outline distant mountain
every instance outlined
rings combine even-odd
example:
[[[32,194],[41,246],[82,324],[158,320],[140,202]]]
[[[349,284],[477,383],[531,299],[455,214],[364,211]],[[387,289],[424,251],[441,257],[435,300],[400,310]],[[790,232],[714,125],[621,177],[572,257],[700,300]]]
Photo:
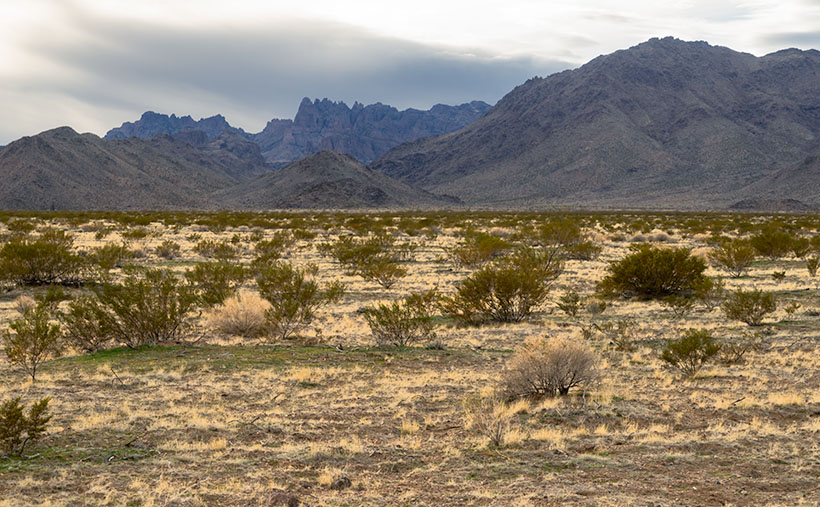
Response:
[[[476,120],[492,107],[482,101],[475,101],[457,106],[439,104],[426,111],[411,109],[400,111],[394,107],[378,103],[365,106],[357,102],[350,108],[343,102],[304,98],[294,119],[272,119],[261,133],[250,134],[233,127],[220,115],[195,121],[189,115],[184,117],[147,112],[136,122],[126,122],[120,127],[111,130],[103,137],[107,140],[133,137],[149,138],[162,134],[173,134],[195,130],[205,132],[210,140],[225,132],[231,132],[248,138],[259,145],[266,160],[275,166],[280,167],[323,150],[332,150],[350,155],[364,163],[368,163],[401,143],[457,130]]]
[[[162,135],[149,139],[134,138],[106,141],[92,134],[79,134],[68,127],[62,127],[12,142],[0,151],[0,209],[67,209],[71,210],[106,209],[213,208],[219,205],[210,201],[209,196],[213,191],[235,185],[252,178],[268,170],[256,145],[238,136],[227,132],[210,141],[205,133],[196,131],[181,133],[176,136]]]
[[[321,151],[278,170],[270,172],[261,177],[214,194],[213,199],[232,208],[249,209],[300,208],[422,208],[452,206],[458,202],[450,198],[435,196],[411,187],[367,168],[350,156],[328,151]]]
[[[378,103],[365,106],[357,102],[350,108],[343,102],[335,102],[325,99],[312,101],[304,98],[293,120],[271,120],[261,133],[251,135],[251,139],[259,144],[266,159],[271,163],[282,165],[322,150],[330,150],[350,155],[364,163],[370,162],[394,146],[424,137],[455,131],[473,122],[491,108],[487,103],[476,101],[458,106],[438,105],[426,111],[411,109],[401,111],[391,106]]]
[[[774,184],[814,203],[820,202],[815,181],[820,183],[818,167],[807,162],[820,143],[820,52],[789,49],[759,57],[700,42],[686,42],[671,38],[652,39],[632,48],[599,57],[580,68],[526,81],[508,94],[483,117],[461,130],[400,145],[379,158],[370,166],[379,171],[432,192],[456,195],[468,203],[507,207],[560,204],[579,206],[681,208],[724,207],[744,198],[755,197]]]
[[[230,126],[222,115],[217,115],[207,118],[203,118],[197,121],[193,120],[191,116],[178,117],[173,114],[169,116],[149,111],[143,114],[140,119],[135,122],[124,122],[120,127],[109,130],[103,138],[107,140],[118,139],[126,139],[132,137],[147,139],[162,134],[173,135],[183,131],[196,130],[204,132],[208,138],[212,139],[227,131],[242,135],[244,131]]]

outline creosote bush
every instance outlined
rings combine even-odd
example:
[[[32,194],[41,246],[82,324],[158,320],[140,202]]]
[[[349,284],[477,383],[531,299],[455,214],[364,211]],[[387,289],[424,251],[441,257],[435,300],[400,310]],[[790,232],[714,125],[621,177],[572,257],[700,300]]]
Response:
[[[530,397],[551,397],[561,395],[567,395],[572,388],[589,389],[599,378],[598,366],[599,358],[586,343],[558,337],[531,339],[509,360],[501,378],[500,389],[506,399]]]
[[[468,267],[475,267],[484,265],[491,260],[500,256],[513,247],[510,243],[502,238],[487,233],[468,230],[460,244],[450,250],[450,254],[457,265]]]
[[[603,294],[610,296],[620,295],[626,297],[656,298],[660,299],[671,295],[680,296],[693,295],[698,285],[703,282],[706,265],[700,258],[691,255],[691,251],[686,248],[674,248],[670,249],[653,247],[648,245],[633,246],[634,252],[619,261],[612,262],[608,268],[609,274],[600,283],[600,288]]]
[[[518,322],[527,317],[546,300],[550,289],[550,285],[560,273],[562,268],[562,259],[551,256],[550,251],[525,248],[477,271],[459,283],[454,296],[442,297],[440,306],[443,312],[462,325],[479,325],[488,321],[505,322]]]
[[[690,329],[680,338],[668,341],[661,355],[661,359],[678,370],[687,377],[693,377],[702,367],[705,363],[718,354],[721,346],[707,330]]]
[[[125,244],[108,243],[102,246],[94,248],[88,256],[88,260],[99,276],[103,278],[107,276],[114,268],[122,268],[127,262],[135,257],[134,252]]]
[[[212,307],[222,303],[240,288],[249,275],[244,266],[226,261],[214,261],[196,263],[193,268],[185,272],[185,276],[189,283],[197,289],[201,305],[205,307]]]
[[[328,304],[338,301],[344,293],[344,285],[338,282],[332,282],[323,289],[312,279],[317,270],[315,264],[299,269],[288,263],[278,262],[266,266],[259,271],[256,280],[260,295],[272,305],[266,312],[266,320],[273,337],[282,340],[289,338],[312,322],[318,309]]]
[[[438,296],[435,291],[428,291],[418,294],[412,294],[399,301],[395,301],[390,304],[382,304],[364,309],[364,315],[378,346],[407,346],[420,341],[435,339],[433,312]]]
[[[347,274],[360,276],[366,280],[374,281],[384,288],[391,288],[399,278],[405,277],[407,270],[398,263],[412,260],[414,246],[409,244],[400,246],[395,245],[395,238],[387,234],[378,234],[364,240],[358,240],[350,236],[340,237],[336,242],[319,245],[318,249],[321,254],[334,258],[345,270]]]
[[[68,333],[72,343],[79,348],[86,350],[98,348],[111,341],[131,348],[143,345],[153,345],[185,339],[193,329],[193,313],[198,307],[200,299],[195,287],[182,281],[174,272],[166,269],[142,269],[131,268],[126,270],[125,277],[119,285],[109,282],[92,288],[96,298],[81,298],[70,303],[68,311],[63,318],[67,324],[72,326]]]
[[[165,240],[154,248],[154,252],[158,257],[170,260],[175,258],[179,256],[181,249],[180,245],[174,241],[170,240]]]
[[[727,271],[735,278],[742,276],[757,256],[757,251],[748,239],[734,239],[736,240],[723,241],[710,252],[709,257],[710,261],[715,265]]]
[[[47,414],[50,397],[43,398],[31,405],[27,415],[24,411],[24,407],[21,403],[21,397],[17,397],[2,403],[0,407],[0,452],[8,456],[22,456],[27,443],[36,443],[45,433],[46,427],[52,416]]]
[[[12,321],[2,335],[2,343],[9,362],[19,366],[35,381],[38,368],[41,363],[50,358],[59,356],[62,350],[60,325],[52,322],[53,306],[44,301],[40,301],[33,308],[25,309],[21,317]]]
[[[755,289],[747,291],[740,289],[729,294],[724,302],[722,307],[725,314],[728,318],[740,321],[752,326],[758,326],[762,324],[763,319],[766,315],[775,312],[777,307],[777,302],[775,294],[764,292],[760,289]]]
[[[15,238],[5,243],[0,250],[0,280],[23,285],[66,284],[77,284],[81,281],[85,267],[85,259],[73,252],[73,237],[61,231],[50,230],[41,234],[39,238],[21,237]]]
[[[786,256],[792,249],[795,239],[790,233],[785,231],[777,224],[767,224],[756,234],[750,238],[750,244],[760,256],[763,256],[773,260]]]
[[[575,290],[570,289],[561,296],[556,304],[564,313],[571,317],[576,317],[580,311],[582,298]]]

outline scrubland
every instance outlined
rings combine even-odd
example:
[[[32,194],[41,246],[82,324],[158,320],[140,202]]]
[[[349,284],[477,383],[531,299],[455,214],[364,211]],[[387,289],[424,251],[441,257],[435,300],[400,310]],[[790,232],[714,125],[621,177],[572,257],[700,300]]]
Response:
[[[52,316],[103,284],[118,285],[127,275],[124,264],[164,268],[181,275],[203,261],[245,266],[253,273],[229,285],[222,304],[197,304],[190,310],[189,328],[170,340],[128,347],[114,341],[89,354],[68,341],[38,367],[35,379],[0,351],[0,403],[18,397],[26,406],[48,396],[51,419],[44,435],[18,455],[0,455],[0,505],[286,505],[297,500],[305,505],[817,505],[820,500],[820,286],[806,265],[819,251],[820,216],[767,215],[615,213],[325,213],[247,214],[10,214],[2,216],[4,243],[61,230],[72,236],[71,249],[85,265],[77,278],[55,284],[6,282],[0,301],[2,329],[20,317],[21,297],[43,298],[51,286],[65,291]],[[368,323],[368,310],[435,289],[437,298],[451,297],[467,277],[510,256],[518,246],[554,251],[561,265],[544,283],[547,295],[517,322],[463,322],[437,304],[426,306],[426,334],[402,347],[377,342]],[[725,289],[701,298],[683,293],[684,301],[602,290],[601,281],[642,243],[661,249],[685,248],[708,264],[704,276],[722,280]],[[594,377],[560,395],[499,395],[514,358],[527,344],[544,337],[583,344],[595,360]],[[259,273],[279,262],[304,270],[321,291],[337,282],[345,289],[316,307],[314,318],[283,338],[264,318],[272,303],[260,296]],[[796,247],[774,252],[759,249],[737,278],[709,256],[726,241],[755,238],[765,231],[786,231]],[[661,358],[664,348],[691,329],[706,330],[723,348],[692,375],[685,375]],[[329,248],[347,235],[357,241],[390,236],[392,278],[340,261]],[[727,317],[723,301],[738,289],[773,293],[778,305],[756,327]],[[582,240],[601,250],[572,256],[567,242],[545,232],[552,223],[577,225]],[[457,249],[482,233],[499,239],[484,264],[458,256]],[[95,249],[105,245],[122,245],[136,255],[102,270],[89,268]],[[562,310],[573,291],[578,294],[577,314]],[[746,346],[739,357],[729,357],[731,347]]]

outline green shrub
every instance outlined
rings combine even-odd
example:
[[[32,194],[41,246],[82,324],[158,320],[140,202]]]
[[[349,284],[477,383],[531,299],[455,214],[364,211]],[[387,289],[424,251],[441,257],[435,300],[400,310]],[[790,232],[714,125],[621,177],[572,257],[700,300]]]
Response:
[[[270,239],[257,241],[254,247],[257,258],[253,261],[255,265],[262,265],[277,261],[287,249],[293,246],[295,242],[293,235],[282,231],[277,231]]]
[[[45,433],[46,427],[52,416],[47,414],[49,397],[43,398],[31,405],[27,416],[24,411],[24,407],[21,403],[21,396],[4,402],[0,407],[0,450],[4,454],[10,456],[22,456],[26,445],[38,441]]]
[[[93,288],[96,297],[73,302],[69,306],[69,312],[63,316],[75,327],[67,333],[80,349],[88,349],[112,341],[131,348],[143,345],[154,345],[183,339],[193,329],[193,314],[201,299],[192,285],[183,283],[173,271],[165,269],[140,269],[128,269],[121,284],[117,285],[107,282]]]
[[[686,248],[676,248],[670,249],[658,248],[647,245],[633,247],[634,252],[619,261],[613,261],[608,268],[610,274],[600,282],[600,288],[603,294],[610,296],[619,295],[626,297],[661,298],[672,295],[679,296],[693,295],[698,284],[703,282],[706,265],[700,258],[691,255],[690,250]]]
[[[155,247],[154,252],[158,257],[170,260],[175,258],[179,256],[181,249],[180,245],[174,241],[170,240],[165,240]]]
[[[107,275],[112,269],[121,268],[126,264],[126,261],[133,259],[135,256],[134,252],[128,248],[126,244],[121,244],[109,243],[102,246],[94,248],[88,257],[89,263],[96,268],[101,275]]]
[[[457,265],[461,266],[472,267],[480,266],[495,258],[499,257],[512,247],[510,243],[500,237],[482,232],[467,231],[462,243],[450,250],[450,254]]]
[[[551,256],[548,250],[522,249],[492,265],[486,266],[468,277],[458,284],[455,295],[442,298],[441,307],[444,313],[463,325],[479,325],[487,321],[506,322],[519,322],[529,315],[547,299],[551,282],[561,273],[561,261]]]
[[[21,318],[10,321],[9,328],[2,333],[2,343],[9,362],[19,366],[35,381],[37,369],[42,362],[52,357],[60,356],[62,350],[60,325],[51,322],[53,306],[41,300],[32,308],[24,310]]]
[[[95,297],[85,296],[72,300],[69,304],[67,310],[60,315],[60,320],[63,326],[65,340],[77,350],[86,353],[93,353],[105,348],[111,343],[114,337],[113,330],[106,327],[109,323],[108,315]]]
[[[586,389],[592,386],[599,378],[598,368],[599,358],[585,343],[563,338],[539,338],[528,342],[509,360],[501,378],[500,389],[506,399],[550,397],[567,395],[572,388],[578,387]]]
[[[774,260],[785,256],[791,251],[794,240],[792,235],[774,224],[768,224],[761,229],[759,233],[751,237],[750,243],[759,255]]]
[[[15,238],[4,244],[0,250],[0,279],[13,283],[25,285],[64,284],[80,284],[85,267],[85,262],[83,258],[72,251],[73,237],[61,231],[47,231],[38,238],[21,237]]]
[[[200,305],[207,307],[211,307],[221,304],[229,297],[237,292],[249,275],[248,271],[241,265],[223,261],[216,262],[204,262],[196,263],[193,268],[185,272],[185,276],[189,283],[197,289]]]
[[[687,377],[693,377],[702,367],[705,363],[718,354],[721,346],[707,330],[690,329],[685,335],[675,340],[669,340],[661,355],[662,360],[681,371]]]
[[[295,268],[288,263],[278,262],[263,267],[258,274],[256,281],[261,296],[271,304],[271,308],[266,311],[266,319],[274,337],[283,340],[288,338],[308,325],[312,322],[318,309],[340,299],[344,291],[344,286],[337,282],[331,283],[321,290],[318,283],[311,279],[316,274],[316,267],[311,265],[305,268]]]
[[[721,277],[716,278],[704,277],[695,287],[694,298],[704,306],[705,310],[710,312],[720,305],[723,301],[726,294],[725,283]]]
[[[336,242],[320,245],[318,250],[324,255],[335,258],[345,270],[347,274],[360,276],[366,280],[376,282],[384,288],[389,288],[400,278],[407,274],[407,270],[400,266],[400,262],[408,260],[412,255],[412,249],[402,248],[396,248],[394,237],[384,234],[380,234],[364,240],[357,240],[349,236],[339,238]]]
[[[364,310],[364,315],[378,346],[406,346],[424,340],[435,339],[434,324],[432,312],[438,296],[434,290],[419,294],[412,294],[401,301],[395,302],[388,305],[382,304]]]
[[[588,241],[566,246],[566,258],[576,260],[586,260],[584,261],[594,260],[598,258],[603,249],[602,247],[591,242]]]
[[[721,243],[710,252],[709,257],[710,261],[715,265],[720,267],[728,272],[735,278],[742,276],[755,259],[758,253],[749,240],[735,239],[737,240],[726,241]]]
[[[682,296],[670,295],[662,299],[662,304],[670,310],[675,318],[680,318],[684,317],[691,312],[694,307],[695,302],[695,298],[690,296]]]
[[[580,309],[582,298],[576,291],[570,289],[563,295],[559,299],[557,306],[570,317],[576,317]]]
[[[213,258],[222,261],[234,260],[237,256],[237,252],[236,248],[226,241],[218,241],[207,239],[203,239],[196,244],[193,248],[193,251],[205,258]]]
[[[774,293],[765,293],[761,290],[757,289],[746,291],[740,289],[729,294],[723,304],[723,309],[726,316],[731,319],[740,321],[752,326],[760,326],[764,317],[768,314],[776,311],[777,301]]]
[[[813,256],[806,258],[806,267],[810,275],[813,279],[817,273],[818,266],[820,266],[820,258],[817,256]]]

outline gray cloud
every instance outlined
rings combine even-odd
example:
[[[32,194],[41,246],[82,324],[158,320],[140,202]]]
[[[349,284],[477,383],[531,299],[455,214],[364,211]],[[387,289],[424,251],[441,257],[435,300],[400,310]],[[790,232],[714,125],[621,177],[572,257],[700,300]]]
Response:
[[[812,32],[786,32],[769,34],[762,38],[764,44],[779,47],[794,47],[804,49],[820,48],[820,31]]]
[[[273,117],[292,117],[302,96],[369,103],[379,101],[401,108],[412,107],[427,108],[436,103],[458,103],[478,99],[494,103],[512,88],[534,75],[545,75],[570,67],[568,63],[527,58],[499,58],[486,53],[431,46],[375,35],[347,25],[292,20],[273,25],[249,27],[169,28],[162,25],[114,22],[75,13],[66,20],[75,35],[71,40],[42,38],[30,41],[26,49],[35,59],[48,61],[56,70],[34,73],[0,84],[0,100],[31,101],[30,108],[45,107],[62,97],[75,106],[54,112],[52,123],[41,128],[67,124],[104,133],[104,129],[134,118],[147,109],[202,117],[222,112],[231,123],[251,131],[258,131]],[[37,113],[35,121],[0,126],[0,144],[35,132],[20,130],[40,125],[47,114]]]

